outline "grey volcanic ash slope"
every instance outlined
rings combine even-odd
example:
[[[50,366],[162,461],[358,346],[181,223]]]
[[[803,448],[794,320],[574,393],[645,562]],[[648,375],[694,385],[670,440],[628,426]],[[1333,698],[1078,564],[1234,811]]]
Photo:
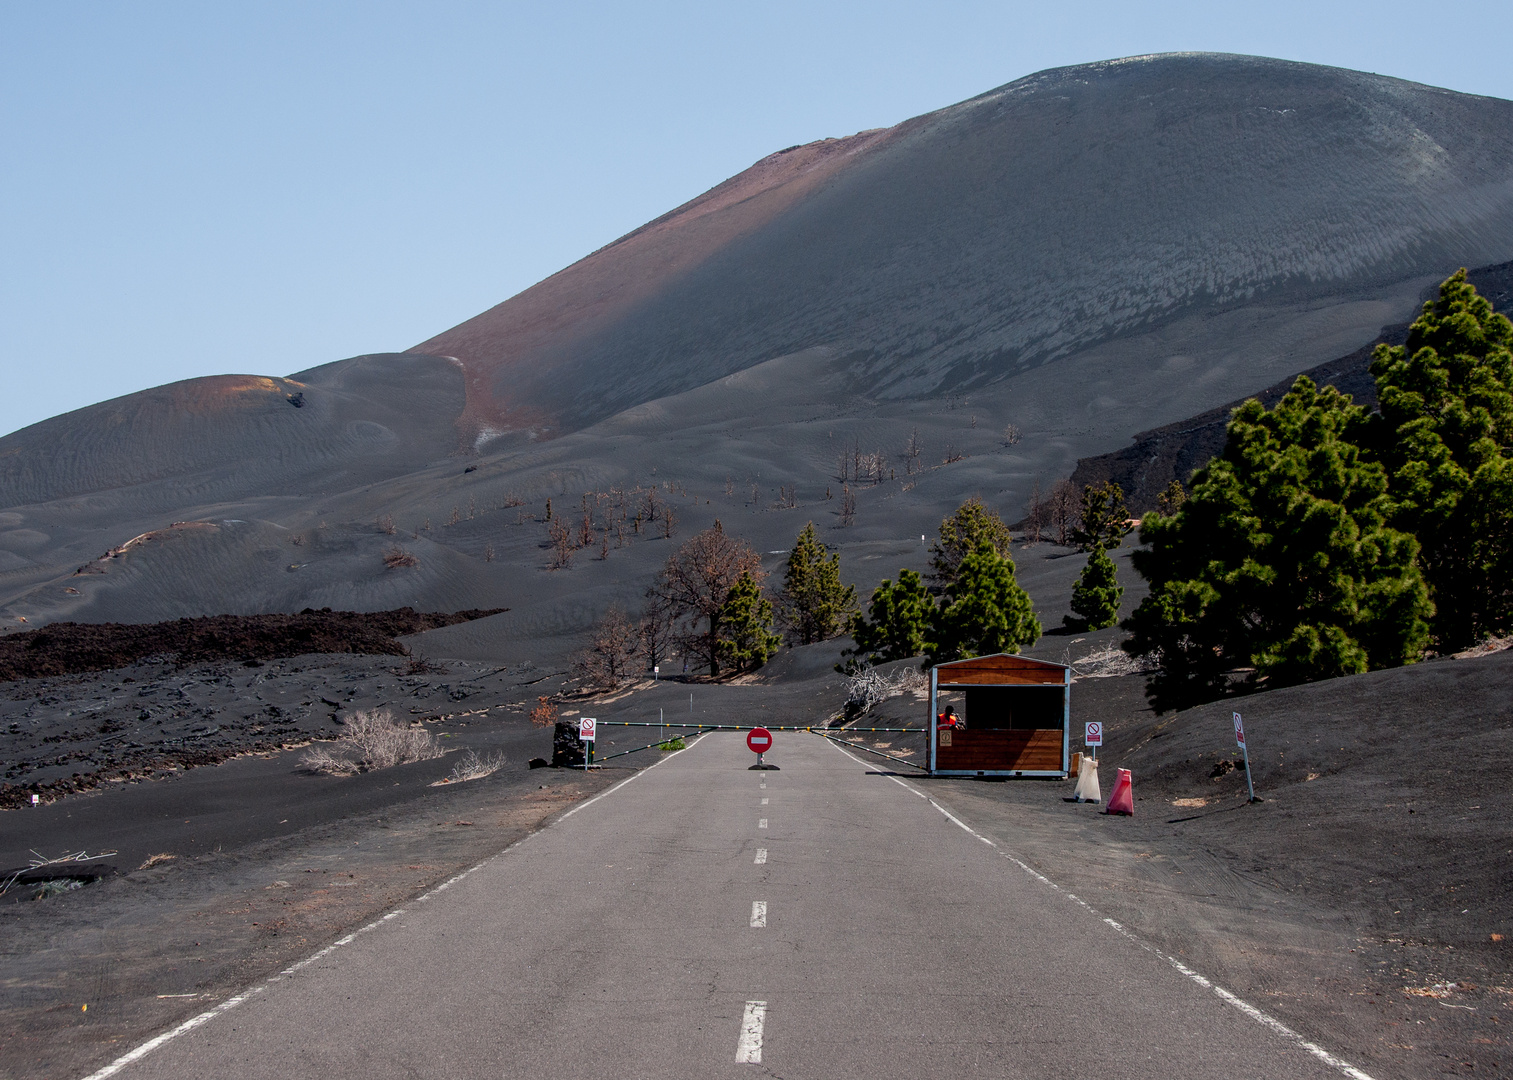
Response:
[[[499,306],[417,347],[417,351],[457,356],[469,370],[470,411],[574,427],[781,355],[820,345],[863,353],[868,386],[890,397],[977,386],[1186,310],[1229,306],[1261,298],[1318,301],[1499,259],[1513,249],[1513,105],[1350,71],[1236,56],[1182,55],[1142,58],[1047,71],[890,129],[789,150]],[[540,334],[540,313],[557,312],[556,333]],[[582,295],[611,298],[583,310]]]
[[[632,606],[671,546],[652,529],[615,539],[609,559],[581,552],[572,570],[544,573],[544,502],[603,515],[614,491],[659,485],[688,532],[719,518],[764,551],[782,550],[812,517],[864,589],[918,554],[918,536],[969,493],[1017,518],[1033,485],[1070,474],[1076,460],[1123,448],[1131,435],[1196,415],[1356,349],[1411,315],[1424,290],[1457,268],[1513,260],[1513,104],[1337,69],[1234,56],[1176,54],[1051,70],[898,126],[784,151],[474,319],[404,353],[344,360],[279,380],[244,377],[194,380],[71,413],[0,439],[0,627],[53,620],[128,621],[279,610],[510,607],[510,614],[438,633],[450,648],[552,655],[613,599]],[[873,461],[853,526],[839,519],[842,449]],[[418,566],[383,560],[394,544],[414,553]],[[1007,421],[1024,432],[1013,446],[996,438]],[[903,453],[917,429],[924,454]]]

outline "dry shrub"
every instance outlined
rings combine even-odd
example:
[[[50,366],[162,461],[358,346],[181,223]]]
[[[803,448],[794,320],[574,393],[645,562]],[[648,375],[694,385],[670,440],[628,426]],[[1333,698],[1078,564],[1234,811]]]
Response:
[[[1106,678],[1149,673],[1157,669],[1160,657],[1154,655],[1136,658],[1123,651],[1118,645],[1111,644],[1097,649],[1070,663],[1076,678]]]
[[[481,756],[476,750],[468,749],[447,777],[433,783],[432,786],[441,786],[479,779],[494,774],[507,763],[507,756],[502,752],[496,752],[487,756]]]
[[[890,675],[869,667],[863,668],[848,679],[845,715],[852,718],[864,715],[877,705],[892,698],[902,696],[907,693],[919,693],[928,689],[928,681],[922,670],[911,665],[896,670]]]
[[[310,748],[301,762],[310,771],[332,775],[348,775],[379,770],[407,763],[437,758],[445,753],[429,730],[397,722],[388,710],[356,711],[345,720],[345,730],[333,744]]]
[[[530,710],[529,717],[532,724],[539,726],[553,726],[557,718],[557,712],[549,696],[539,696],[536,706]]]
[[[418,558],[412,553],[397,546],[391,546],[384,551],[383,561],[386,568],[391,569],[406,567],[413,567],[418,565]]]

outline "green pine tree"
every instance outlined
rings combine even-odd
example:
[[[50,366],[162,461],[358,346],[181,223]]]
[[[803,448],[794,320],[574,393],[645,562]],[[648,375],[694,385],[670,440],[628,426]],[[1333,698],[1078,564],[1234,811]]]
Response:
[[[932,544],[931,579],[938,588],[944,588],[954,582],[959,564],[985,540],[1001,555],[1007,555],[1011,548],[1011,538],[1009,530],[997,513],[988,510],[977,497],[965,500],[952,515],[941,522],[938,540]]]
[[[787,561],[784,584],[778,598],[778,613],[781,623],[790,631],[791,639],[804,646],[844,634],[857,608],[855,587],[843,584],[840,578],[838,553],[827,556],[824,545],[817,539],[814,526],[811,521],[796,539]]]
[[[1135,655],[1159,654],[1161,666],[1147,689],[1157,709],[1210,698],[1222,692],[1235,670],[1250,667],[1274,684],[1305,681],[1414,662],[1426,646],[1432,605],[1415,559],[1419,546],[1412,536],[1385,524],[1389,506],[1386,469],[1366,458],[1352,439],[1365,425],[1365,412],[1331,386],[1321,390],[1302,376],[1271,413],[1253,399],[1234,410],[1223,453],[1195,475],[1191,494],[1172,517],[1149,513],[1140,528],[1143,548],[1132,553],[1134,566],[1150,584],[1150,593],[1124,624],[1134,634],[1124,647]]]
[[[927,664],[932,665],[961,658],[1015,651],[1038,640],[1042,630],[1029,596],[1016,582],[1013,559],[999,553],[990,541],[984,540],[958,564],[957,573],[931,623],[931,640],[926,645]]]
[[[899,572],[897,584],[885,579],[871,595],[868,618],[857,615],[852,618],[851,633],[856,647],[845,651],[845,656],[862,658],[867,663],[875,664],[917,656],[925,652],[927,634],[935,604],[917,572],[904,569]],[[858,661],[853,660],[846,668],[855,667]]]
[[[1092,631],[1116,625],[1123,588],[1118,584],[1116,566],[1103,546],[1097,546],[1093,550],[1074,587],[1070,608],[1078,618],[1065,616],[1063,621],[1068,627]]]
[[[1084,489],[1080,524],[1072,533],[1072,541],[1080,550],[1090,551],[1097,547],[1115,547],[1131,529],[1122,486],[1110,480],[1099,485],[1086,485]]]
[[[1510,459],[1513,455],[1513,325],[1476,292],[1462,269],[1442,284],[1436,299],[1426,304],[1403,347],[1378,346],[1373,363],[1381,411],[1373,444],[1391,474],[1391,524],[1418,537],[1420,558],[1436,608],[1433,630],[1439,651],[1448,652],[1513,627],[1513,583],[1507,571],[1513,559],[1513,514],[1509,503]]]
[[[720,612],[718,650],[721,663],[738,670],[751,670],[764,664],[774,655],[781,643],[781,637],[772,631],[773,605],[763,595],[761,587],[748,571],[744,571],[730,590]]]

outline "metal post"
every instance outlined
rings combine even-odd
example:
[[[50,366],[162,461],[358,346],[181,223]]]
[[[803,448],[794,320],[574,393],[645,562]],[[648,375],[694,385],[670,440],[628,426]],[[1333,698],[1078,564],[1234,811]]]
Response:
[[[1249,801],[1253,803],[1256,799],[1253,786],[1250,766],[1248,756],[1248,738],[1246,743],[1242,744],[1242,750],[1244,758],[1249,796]]]
[[[929,770],[932,776],[936,769],[936,749],[938,737],[937,719],[938,703],[938,673],[936,668],[932,667],[930,677],[930,713],[927,721],[929,730],[928,747],[928,758]]]
[[[1063,771],[1068,771],[1070,764],[1070,688],[1072,680],[1072,673],[1069,666],[1064,672],[1063,693],[1064,698],[1063,719],[1063,750],[1062,761]]]

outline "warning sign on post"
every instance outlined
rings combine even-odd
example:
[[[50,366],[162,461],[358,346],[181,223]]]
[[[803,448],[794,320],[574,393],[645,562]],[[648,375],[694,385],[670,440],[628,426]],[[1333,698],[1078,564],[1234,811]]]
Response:
[[[1102,741],[1102,727],[1101,722],[1087,722],[1085,726],[1085,745],[1092,747],[1101,747]]]
[[[579,728],[579,739],[585,742],[594,742],[596,737],[596,718],[580,717]]]
[[[1245,749],[1246,743],[1245,736],[1241,714],[1236,711],[1233,715],[1234,729],[1237,746]]]

